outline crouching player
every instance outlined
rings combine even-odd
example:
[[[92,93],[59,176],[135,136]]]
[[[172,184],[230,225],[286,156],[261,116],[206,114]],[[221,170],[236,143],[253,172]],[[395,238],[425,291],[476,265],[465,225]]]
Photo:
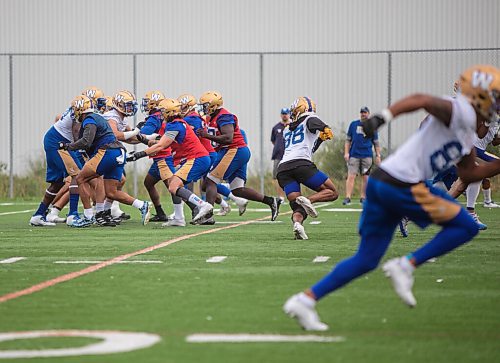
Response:
[[[283,129],[283,135],[285,142],[285,151],[277,171],[277,179],[280,186],[284,190],[293,212],[292,216],[293,230],[296,239],[309,239],[302,225],[308,214],[315,219],[318,214],[312,203],[318,202],[335,201],[338,197],[338,193],[333,183],[326,174],[318,170],[316,166],[312,161],[312,155],[321,142],[332,139],[333,135],[332,131],[316,114],[316,105],[309,97],[300,97],[291,105],[291,116],[292,122]],[[300,183],[317,192],[308,198],[301,195]]]
[[[113,131],[106,120],[100,115],[96,113],[92,101],[87,97],[82,95],[75,98],[72,103],[72,110],[75,120],[81,123],[79,139],[72,143],[61,143],[60,148],[66,150],[75,150],[84,149],[88,151],[91,157],[76,178],[81,198],[84,208],[84,218],[74,220],[72,226],[77,227],[87,227],[95,222],[94,213],[92,209],[89,187],[87,181],[103,176],[106,197],[137,208],[141,211],[143,225],[148,223],[150,215],[150,202],[135,199],[124,192],[118,189],[122,176],[125,163],[125,151],[114,135]],[[114,226],[108,214],[101,210],[95,217],[109,223],[99,223],[103,225]]]
[[[174,163],[176,170],[173,176],[168,180],[168,187],[171,194],[179,197],[186,202],[194,204],[198,211],[194,218],[200,219],[212,214],[213,209],[212,205],[202,200],[192,192],[185,188],[184,185],[195,182],[207,173],[210,167],[210,158],[208,153],[192,129],[182,118],[182,105],[178,100],[167,98],[159,102],[157,108],[166,124],[164,133],[160,140],[153,140],[149,142],[150,147],[143,151],[133,153],[127,159],[127,161],[134,161],[146,156],[154,155],[162,150],[171,146],[174,154],[181,156],[179,159],[179,164],[175,165],[175,158]],[[176,226],[181,226],[185,225],[185,220],[179,220]],[[167,222],[168,226],[174,225]]]

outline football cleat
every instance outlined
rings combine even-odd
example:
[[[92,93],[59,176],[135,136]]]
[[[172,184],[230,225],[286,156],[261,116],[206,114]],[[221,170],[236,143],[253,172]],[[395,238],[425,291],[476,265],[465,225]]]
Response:
[[[273,202],[270,207],[271,209],[271,221],[275,221],[277,218],[279,214],[279,209],[282,202],[282,200],[281,199],[277,197],[273,197]]]
[[[399,223],[399,229],[401,234],[404,238],[408,237],[408,226],[409,220],[407,217],[403,217]]]
[[[56,223],[47,221],[44,216],[40,215],[35,215],[30,218],[30,225],[33,226],[41,226],[45,227],[50,226],[56,226]]]
[[[478,215],[474,212],[470,212],[469,211],[470,215],[476,223],[479,230],[485,230],[487,229],[487,225],[483,223],[479,220]]]
[[[299,196],[296,198],[296,202],[305,209],[306,213],[313,218],[317,218],[318,217],[318,213],[313,205],[309,199],[303,196]]]
[[[305,233],[305,229],[301,223],[299,222],[294,222],[293,229],[294,235],[296,240],[307,240],[308,238],[307,234]]]
[[[79,228],[83,228],[88,227],[92,225],[96,222],[94,217],[93,216],[90,220],[86,217],[81,218],[77,216],[75,216],[71,225],[71,227]]]
[[[391,279],[394,290],[404,303],[411,307],[415,307],[417,303],[412,291],[414,280],[413,273],[410,269],[403,266],[405,257],[401,257],[399,258],[395,258],[388,261],[383,265],[382,269],[386,277]]]
[[[245,212],[247,208],[249,202],[247,199],[241,198],[239,198],[235,200],[236,205],[237,203],[238,208],[239,216],[242,216]]]
[[[199,224],[198,222],[204,217],[212,214],[213,210],[213,206],[210,204],[206,202],[203,202],[205,203],[198,208],[198,212],[194,218],[192,219],[191,224]]]
[[[165,223],[162,224],[162,227],[166,227],[175,226],[182,227],[186,226],[186,224],[185,219],[174,219],[176,218],[169,220]]]
[[[54,212],[52,211],[46,216],[46,220],[47,222],[58,223],[65,223],[67,218],[59,217],[58,213],[60,212],[56,210],[58,212]]]
[[[216,215],[219,216],[225,216],[229,213],[231,212],[231,208],[230,205],[225,206],[227,207],[222,207],[222,205],[219,211]]]
[[[147,201],[144,201],[144,203],[142,207],[140,208],[142,223],[143,225],[147,225],[149,221],[150,217],[151,205],[151,203]]]
[[[351,199],[347,197],[343,200],[342,205],[351,205]]]
[[[112,219],[110,214],[106,211],[97,212],[97,213],[95,217],[96,223],[99,226],[115,227],[117,225]]]
[[[164,214],[162,215],[154,215],[154,216],[150,218],[150,222],[167,222],[169,220],[167,216]]]
[[[294,295],[287,300],[283,307],[284,312],[291,317],[296,319],[303,329],[309,331],[325,331],[329,329],[328,325],[321,322],[317,313],[314,307],[315,303],[314,300],[303,293],[298,294]],[[312,300],[310,306],[306,303],[307,299]]]
[[[72,224],[75,219],[79,219],[80,218],[78,214],[71,214],[73,215],[68,215],[66,219],[66,225],[68,226],[72,226]]]
[[[500,208],[500,205],[497,204],[493,201],[489,202],[485,202],[483,203],[483,207],[488,208]]]

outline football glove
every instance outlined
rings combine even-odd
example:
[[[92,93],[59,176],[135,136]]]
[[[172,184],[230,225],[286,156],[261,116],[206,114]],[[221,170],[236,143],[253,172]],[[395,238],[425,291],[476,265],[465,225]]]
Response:
[[[146,153],[145,151],[140,151],[138,152],[132,151],[126,159],[127,162],[134,161],[135,161],[148,155]]]
[[[319,132],[318,137],[323,141],[325,141],[333,139],[333,135],[334,136],[332,131],[329,127],[325,127],[323,131]]]
[[[68,144],[63,142],[59,142],[59,144],[58,149],[61,150],[68,150]]]
[[[145,135],[139,133],[136,137],[138,140],[140,142],[146,145],[148,145],[148,140]]]
[[[384,109],[379,113],[374,115],[368,119],[362,122],[362,128],[366,138],[372,138],[377,130],[384,124],[392,120],[393,116],[389,109]]]
[[[138,123],[135,127],[139,129],[140,129],[144,126],[146,122],[144,121],[142,121]]]

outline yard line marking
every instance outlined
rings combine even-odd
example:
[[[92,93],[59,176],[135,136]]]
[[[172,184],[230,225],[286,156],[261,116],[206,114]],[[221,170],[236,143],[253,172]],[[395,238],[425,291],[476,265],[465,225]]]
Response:
[[[0,203],[0,206],[4,206],[23,205],[39,205],[39,202],[21,202],[17,203],[11,202],[3,202],[5,203]]]
[[[27,257],[11,257],[13,258],[3,259],[5,260],[0,260],[0,264],[9,264],[17,262],[26,258]]]
[[[317,225],[321,224],[321,221],[312,221],[308,224],[313,225]]]
[[[213,256],[206,260],[207,263],[219,263],[223,261],[228,257],[226,256]]]
[[[350,208],[326,208],[328,209],[323,209],[323,211],[334,212],[360,212],[364,209]]]
[[[255,221],[251,223],[266,224],[283,223],[283,221],[279,221],[278,220],[274,221]],[[230,224],[239,223],[238,221],[216,221],[216,224]]]
[[[81,260],[76,260],[74,261],[54,261],[55,264],[96,264],[104,262],[104,261]],[[121,261],[116,263],[123,264],[159,264],[163,263],[163,261],[155,260],[137,260],[133,261]]]
[[[307,335],[286,335],[264,334],[193,334],[186,337],[186,342],[191,343],[246,343],[250,342],[254,343],[269,342],[309,342],[332,343],[344,342],[345,338],[341,336],[329,336]]]
[[[312,262],[315,263],[322,263],[326,262],[331,258],[328,256],[318,256],[314,258]]]
[[[10,212],[6,212],[0,213],[0,216],[16,214],[32,212],[34,210],[32,209],[28,209],[30,210],[16,211]]]
[[[127,254],[121,255],[98,264],[90,266],[84,269],[66,274],[37,284],[22,290],[8,293],[0,297],[0,303],[8,301],[22,296],[31,294],[66,281],[94,272],[106,267],[135,256],[151,252],[153,251],[187,239],[216,232],[234,228],[246,225],[258,220],[270,219],[270,215],[259,219],[244,221],[236,224],[223,227],[210,229],[187,235],[182,236],[136,251]],[[286,212],[282,214],[289,214],[292,212]]]

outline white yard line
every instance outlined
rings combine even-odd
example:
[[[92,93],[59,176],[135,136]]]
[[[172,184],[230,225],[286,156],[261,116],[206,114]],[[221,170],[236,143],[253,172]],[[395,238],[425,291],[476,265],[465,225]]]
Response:
[[[322,223],[321,221],[312,221],[308,224],[313,225],[318,225]]]
[[[252,224],[256,223],[257,224],[270,224],[279,223],[283,223],[283,221],[279,221],[277,220],[275,221],[258,221],[252,222]],[[217,220],[216,223],[216,225],[221,224],[233,224],[241,222],[239,221],[221,221]]]
[[[223,261],[228,257],[226,256],[214,256],[209,258],[205,261],[208,263],[219,263]]]
[[[344,342],[345,338],[341,336],[328,336],[306,335],[285,335],[263,334],[193,334],[186,337],[186,342],[191,343],[258,343],[281,342],[309,342],[332,343]]]
[[[362,210],[363,209],[351,208],[328,208],[326,209],[322,209],[322,211],[335,212],[361,212]]]
[[[331,258],[328,256],[318,256],[314,258],[312,262],[315,263],[322,263],[326,262]]]
[[[21,260],[26,259],[26,257],[12,257],[7,259],[1,260],[0,259],[0,264],[9,264],[17,262]]]
[[[0,213],[0,216],[16,214],[18,214],[31,212],[35,211],[32,209],[28,209],[30,210],[16,211],[10,212],[6,212]]]
[[[101,261],[95,260],[97,261],[87,260],[78,260],[74,261],[54,261],[55,264],[96,264],[104,262],[105,261]],[[120,261],[116,263],[121,264],[159,264],[163,263],[163,261],[155,260],[140,260],[130,261],[124,260],[126,261]]]

